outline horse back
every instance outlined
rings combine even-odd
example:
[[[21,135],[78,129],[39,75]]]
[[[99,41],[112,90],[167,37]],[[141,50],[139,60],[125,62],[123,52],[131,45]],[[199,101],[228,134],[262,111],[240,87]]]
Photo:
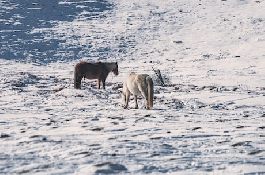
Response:
[[[84,77],[88,79],[96,79],[101,77],[102,76],[107,76],[108,72],[108,71],[104,63],[100,62],[95,63],[91,63],[84,61],[80,61],[75,67],[76,72],[83,77]]]
[[[141,74],[136,74],[133,72],[131,73],[130,73],[128,77],[126,79],[126,83],[127,87],[132,94],[137,95],[141,95],[141,90],[146,89],[147,87],[146,76],[147,76],[149,75]]]

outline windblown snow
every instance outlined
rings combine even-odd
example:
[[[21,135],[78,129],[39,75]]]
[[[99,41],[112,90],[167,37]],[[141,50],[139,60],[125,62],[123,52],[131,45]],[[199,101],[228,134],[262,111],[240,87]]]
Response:
[[[265,37],[265,0],[165,0],[161,1],[143,0],[95,0],[89,1],[67,0],[0,0],[0,7],[0,80],[0,174],[219,174],[265,174]],[[133,99],[129,102],[129,109],[123,109],[121,103],[121,92],[124,79],[131,71],[152,75],[155,82],[154,93],[154,109],[144,110],[144,99],[139,97],[139,109],[134,109]],[[106,90],[96,90],[96,80],[83,80],[81,91],[73,88],[73,68],[78,61],[101,62],[119,62],[119,76],[114,76],[111,72],[107,79]],[[165,86],[161,86],[153,70],[161,70],[162,77],[167,80]]]

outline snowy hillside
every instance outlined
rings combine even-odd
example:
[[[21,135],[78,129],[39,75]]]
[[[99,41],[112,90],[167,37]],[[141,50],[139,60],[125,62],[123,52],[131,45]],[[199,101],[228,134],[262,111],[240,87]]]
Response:
[[[1,0],[0,5],[0,81],[0,174],[156,174],[265,174],[265,51],[265,0],[180,0],[176,1],[170,0],[157,1],[147,0],[108,0],[83,1],[73,0],[7,0]],[[123,109],[121,105],[121,95],[122,83],[127,74],[132,71],[149,74],[156,79],[152,68],[161,70],[162,75],[170,79],[164,87],[157,84],[155,88],[154,109],[144,110],[144,99],[139,99],[139,109],[133,109],[133,99],[129,105],[129,109]],[[94,62],[99,61],[118,61],[120,75],[114,76],[111,72],[107,79],[106,91],[96,89],[96,80],[83,80],[81,91],[73,88],[73,67],[81,60]]]

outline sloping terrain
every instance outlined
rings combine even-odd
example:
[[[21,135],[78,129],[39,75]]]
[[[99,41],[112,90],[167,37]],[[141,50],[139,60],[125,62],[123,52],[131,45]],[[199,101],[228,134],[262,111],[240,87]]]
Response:
[[[107,1],[79,1],[75,0],[33,1],[10,0],[12,1],[0,1],[0,57],[1,61],[0,78],[0,172],[4,174],[142,174],[261,174],[265,173],[264,125],[265,117],[265,56],[264,52],[265,42],[265,1],[230,0],[180,1],[165,0],[161,1],[142,0],[132,2],[123,0]],[[122,83],[127,74],[132,71],[150,74],[156,83],[155,92],[154,109],[144,110],[144,100],[139,96],[139,109],[133,109],[133,99],[129,105],[129,109],[122,109],[121,98]],[[73,69],[75,64],[81,60],[92,61],[118,61],[120,75],[114,76],[111,72],[107,79],[106,91],[96,89],[96,82],[92,80],[83,80],[81,90],[74,90],[73,85]],[[152,69],[159,69],[164,77],[168,79],[165,86],[160,85]]]

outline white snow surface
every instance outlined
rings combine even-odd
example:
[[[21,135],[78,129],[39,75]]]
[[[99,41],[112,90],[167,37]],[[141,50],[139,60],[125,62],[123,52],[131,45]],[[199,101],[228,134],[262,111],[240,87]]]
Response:
[[[57,20],[56,16],[40,21],[43,25],[30,28],[21,22],[32,11],[45,8],[51,1],[25,2],[26,9],[20,9],[21,14],[11,11],[21,7],[17,1],[0,1],[1,13],[6,15],[14,13],[11,17],[0,19],[1,24],[9,25],[9,28],[0,27],[1,38],[0,71],[0,172],[4,174],[181,174],[265,174],[265,12],[265,0],[165,0],[161,1],[147,0],[109,0],[109,8],[99,11],[93,6],[92,11],[89,5],[101,1],[74,1],[62,0],[54,1],[58,7],[64,5],[73,9],[79,9],[75,15],[68,14],[71,20]],[[139,97],[139,109],[133,109],[133,99],[129,104],[129,109],[123,109],[121,105],[121,93],[123,80],[129,72],[146,73],[155,77],[152,67],[161,71],[162,75],[170,79],[165,86],[160,86],[157,82],[154,88],[154,109],[144,110],[144,100]],[[81,60],[94,62],[96,61],[119,62],[119,76],[114,76],[111,72],[107,79],[106,90],[96,90],[96,80],[83,80],[81,91],[73,88],[73,67]],[[23,43],[33,42],[34,48],[44,42],[53,43],[58,40],[58,48],[50,48],[41,52],[42,47],[33,51],[25,46],[25,51],[18,50]],[[34,37],[31,42],[26,36],[10,44],[9,36],[23,31],[19,27],[26,29],[27,36],[41,36],[41,40]],[[6,57],[5,51],[13,54],[11,59]]]

